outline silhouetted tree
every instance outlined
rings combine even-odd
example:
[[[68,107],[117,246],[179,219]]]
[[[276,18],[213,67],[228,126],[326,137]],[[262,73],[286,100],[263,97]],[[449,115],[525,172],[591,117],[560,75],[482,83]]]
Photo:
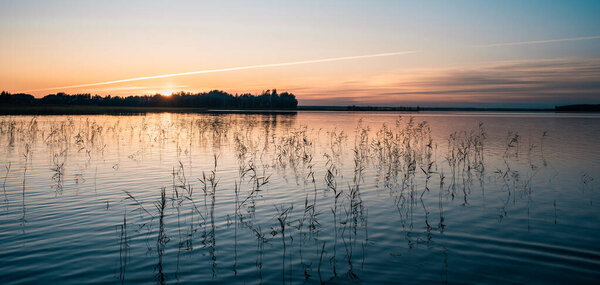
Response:
[[[134,96],[122,97],[109,95],[104,97],[97,95],[92,96],[89,94],[76,94],[70,95],[62,92],[47,95],[40,99],[36,99],[32,95],[26,94],[12,94],[3,91],[0,95],[0,104],[5,105],[85,105],[108,106],[128,106],[151,107],[188,107],[203,108],[226,109],[295,109],[298,103],[294,95],[290,93],[286,92],[280,94],[274,89],[265,91],[259,95],[253,95],[248,93],[235,96],[220,90],[214,90],[207,92],[194,94],[182,92],[176,93],[169,96],[163,96],[159,94],[154,95]]]

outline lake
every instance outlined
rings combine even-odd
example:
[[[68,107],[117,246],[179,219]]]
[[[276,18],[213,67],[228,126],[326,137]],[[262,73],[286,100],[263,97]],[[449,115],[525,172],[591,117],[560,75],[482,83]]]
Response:
[[[0,210],[0,281],[4,284],[50,283],[247,283],[251,284],[306,283],[600,283],[600,137],[600,114],[489,112],[305,112],[283,114],[182,114],[166,113],[120,116],[0,116],[0,182],[2,186]]]

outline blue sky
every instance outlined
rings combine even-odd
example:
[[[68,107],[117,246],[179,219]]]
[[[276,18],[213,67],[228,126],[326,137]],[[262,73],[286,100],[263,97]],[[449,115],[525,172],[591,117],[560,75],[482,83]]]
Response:
[[[59,91],[121,95],[221,89],[231,92],[257,92],[271,88],[295,92],[301,104],[338,105],[399,105],[545,107],[557,104],[600,103],[600,66],[600,38],[574,40],[575,38],[600,36],[600,1],[252,1],[126,1],[0,1],[0,62],[0,88],[12,92],[47,89],[33,92],[36,97]],[[51,88],[166,74],[392,52],[419,51],[409,55],[372,58],[182,76],[62,90]],[[574,39],[544,43],[481,47],[485,45],[559,39]]]

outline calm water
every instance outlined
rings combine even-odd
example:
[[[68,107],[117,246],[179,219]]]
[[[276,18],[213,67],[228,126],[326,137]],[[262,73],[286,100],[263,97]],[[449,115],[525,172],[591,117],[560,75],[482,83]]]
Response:
[[[2,186],[0,216],[0,283],[5,284],[44,283],[244,283],[540,283],[600,283],[600,177],[600,116],[581,114],[477,113],[348,113],[302,112],[288,115],[198,114],[155,114],[136,116],[31,116],[0,117],[0,182]]]

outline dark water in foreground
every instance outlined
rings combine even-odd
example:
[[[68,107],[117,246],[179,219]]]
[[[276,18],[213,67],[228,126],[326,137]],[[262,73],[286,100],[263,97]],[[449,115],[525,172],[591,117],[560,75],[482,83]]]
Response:
[[[302,112],[295,115],[254,115],[157,114],[138,116],[82,116],[0,117],[0,181],[2,188],[0,210],[0,280],[1,284],[56,283],[70,284],[91,283],[367,283],[599,283],[600,275],[600,190],[600,116],[581,114],[452,113],[448,112],[407,114],[389,113],[352,113]]]

